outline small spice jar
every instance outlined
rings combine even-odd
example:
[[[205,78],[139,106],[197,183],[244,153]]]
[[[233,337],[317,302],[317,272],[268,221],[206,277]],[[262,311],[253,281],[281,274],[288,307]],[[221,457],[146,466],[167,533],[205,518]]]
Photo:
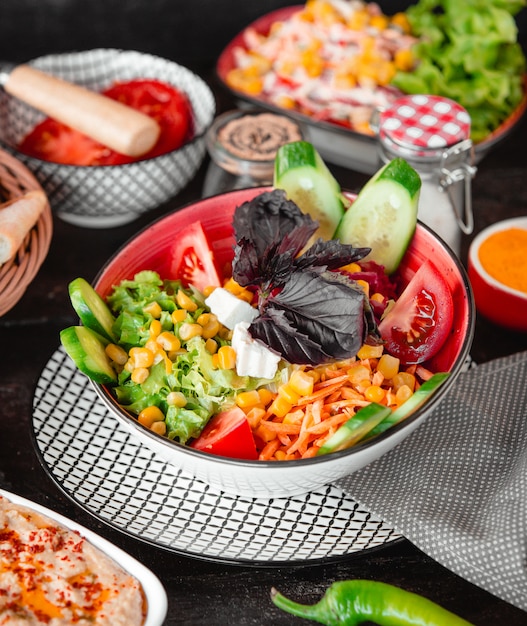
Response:
[[[207,133],[206,144],[211,160],[206,176],[202,195],[206,197],[231,190],[272,184],[274,171],[274,162],[277,150],[283,144],[304,139],[304,135],[300,127],[296,122],[285,116],[267,112],[252,110],[233,110],[218,116]]]
[[[472,142],[470,138],[470,116],[462,106],[450,99],[432,95],[410,95],[399,98],[387,108],[376,113],[371,124],[378,136],[378,144],[381,163],[385,163],[397,157],[405,158],[421,176],[422,183],[418,213],[418,218],[433,230],[459,255],[462,233],[469,234],[473,231],[471,181],[477,169],[472,165],[473,157]]]

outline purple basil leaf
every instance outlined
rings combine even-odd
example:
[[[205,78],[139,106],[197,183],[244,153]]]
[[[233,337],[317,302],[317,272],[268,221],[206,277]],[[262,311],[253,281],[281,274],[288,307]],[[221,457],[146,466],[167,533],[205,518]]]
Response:
[[[319,225],[308,215],[303,213],[295,203],[287,199],[285,192],[277,189],[261,194],[237,207],[234,214],[233,223],[236,241],[246,238],[254,242],[258,255],[262,258],[268,249],[272,248],[279,252],[285,252],[294,242],[296,249],[294,256],[303,248]],[[287,247],[284,247],[284,239],[287,235],[291,236],[287,243]]]
[[[284,311],[277,309],[268,309],[266,314],[257,318],[251,325],[249,330],[254,339],[258,339],[290,362],[300,364],[319,364],[331,360],[332,356],[327,354],[317,342],[312,340],[298,331],[287,318]]]
[[[287,200],[284,190],[274,190],[269,192],[265,192],[236,208],[233,221],[236,243],[233,264],[233,278],[243,286],[262,284],[266,290],[271,286],[278,286],[291,271],[293,260],[306,244],[317,228],[317,223],[310,216],[303,213],[294,202]]]
[[[296,269],[308,269],[318,267],[322,267],[332,270],[357,261],[361,259],[371,252],[371,248],[355,248],[351,245],[343,244],[338,240],[325,240],[318,238],[308,250],[295,260],[294,264]]]
[[[327,272],[322,275],[312,272],[305,271],[292,273],[280,293],[270,295],[261,310],[261,316],[251,324],[249,331],[253,337],[262,341],[272,349],[278,352],[287,360],[294,363],[309,363],[314,365],[331,359],[342,359],[354,356],[364,342],[368,333],[368,325],[365,314],[365,297],[363,291],[341,276]],[[276,325],[277,311],[281,311],[287,320],[287,324]],[[284,338],[284,328],[295,328],[295,334],[291,334],[288,343]],[[314,352],[312,345],[317,345],[319,349],[315,360],[308,360]],[[307,348],[302,343],[305,337],[309,338],[310,344]]]

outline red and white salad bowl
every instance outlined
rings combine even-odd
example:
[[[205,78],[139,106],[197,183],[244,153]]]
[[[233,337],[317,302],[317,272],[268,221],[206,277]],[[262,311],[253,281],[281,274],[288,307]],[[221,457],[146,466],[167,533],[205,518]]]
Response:
[[[474,331],[474,307],[472,293],[466,272],[458,259],[450,250],[429,228],[419,223],[414,237],[398,270],[404,283],[408,282],[422,264],[428,259],[432,259],[439,272],[445,277],[453,298],[454,321],[448,337],[440,350],[426,365],[434,371],[451,371],[450,377],[423,405],[404,421],[377,437],[349,449],[308,459],[285,461],[249,461],[222,457],[206,453],[157,435],[139,423],[136,418],[120,407],[112,395],[110,389],[92,382],[98,396],[116,419],[148,448],[185,473],[210,485],[213,489],[250,498],[269,498],[287,497],[315,490],[363,467],[392,449],[422,423],[440,403],[462,370],[469,354]],[[210,239],[219,268],[231,263],[234,243],[232,224],[232,217],[236,207],[265,190],[258,188],[234,191],[201,200],[160,218],[131,239],[106,263],[97,276],[94,286],[102,297],[108,296],[113,286],[125,279],[131,279],[140,270],[155,270],[163,277],[169,276],[173,247],[177,244],[179,231],[191,223],[199,220]]]

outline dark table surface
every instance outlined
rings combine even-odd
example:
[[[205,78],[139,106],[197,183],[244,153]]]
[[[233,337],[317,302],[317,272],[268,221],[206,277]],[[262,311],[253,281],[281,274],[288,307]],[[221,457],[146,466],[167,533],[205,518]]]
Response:
[[[79,275],[92,280],[104,262],[123,243],[141,228],[165,213],[199,198],[208,164],[206,160],[195,178],[178,197],[130,224],[108,230],[94,230],[76,227],[55,218],[54,234],[49,253],[37,276],[17,305],[0,319],[0,418],[3,432],[0,438],[0,487],[42,504],[75,520],[108,539],[134,556],[157,574],[167,591],[169,604],[166,624],[301,624],[301,620],[275,609],[270,600],[270,590],[274,585],[285,594],[307,603],[316,602],[330,583],[338,579],[366,578],[388,582],[425,596],[480,626],[527,624],[527,614],[466,581],[446,569],[404,539],[375,550],[367,550],[349,557],[317,564],[260,567],[240,566],[190,558],[161,549],[120,533],[82,510],[63,493],[39,461],[32,442],[32,400],[34,387],[46,362],[59,345],[59,330],[77,322],[70,305],[67,290],[68,282]],[[500,144],[480,165],[473,186],[476,232],[498,219],[527,214],[527,127],[524,123],[512,136]],[[527,349],[527,336],[506,331],[478,317],[472,355],[477,363]],[[367,179],[367,175],[330,166],[344,187],[356,192]],[[470,236],[463,241],[462,257],[465,261]],[[229,105],[219,93],[220,107]]]

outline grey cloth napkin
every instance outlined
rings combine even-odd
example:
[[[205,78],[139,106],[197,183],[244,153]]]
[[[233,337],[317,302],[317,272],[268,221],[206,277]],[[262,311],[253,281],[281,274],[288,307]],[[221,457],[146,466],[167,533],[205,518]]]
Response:
[[[337,482],[340,487],[370,511],[395,528],[411,542],[432,558],[460,576],[521,609],[527,610],[527,351],[482,364],[461,374],[453,388],[425,422],[395,448],[373,463]]]

